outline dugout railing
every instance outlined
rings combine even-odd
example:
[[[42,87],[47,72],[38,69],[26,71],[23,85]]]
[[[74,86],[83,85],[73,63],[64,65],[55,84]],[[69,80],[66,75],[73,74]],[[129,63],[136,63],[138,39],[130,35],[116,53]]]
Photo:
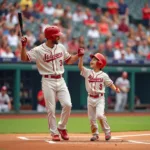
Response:
[[[134,66],[130,65],[126,66],[122,66],[116,65],[118,66],[108,66],[103,70],[112,76],[113,74],[117,77],[121,75],[121,72],[126,71],[129,73],[129,79],[131,84],[131,89],[129,93],[129,99],[128,97],[129,102],[128,105],[129,111],[134,111],[135,105],[134,107],[135,102],[134,101],[137,94],[141,97],[143,97],[142,101],[143,105],[148,104],[150,104],[150,100],[149,102],[150,96],[150,66]],[[30,72],[32,75],[33,73],[31,81],[33,85],[33,90],[37,87],[37,83],[39,86],[40,82],[40,78],[36,79],[36,77],[34,77],[34,73],[38,74],[36,66],[34,63],[0,63],[0,74],[3,72],[9,71],[13,71],[12,75],[13,85],[12,83],[13,97],[13,101],[14,109],[17,113],[20,109],[20,99],[21,77],[22,79],[21,73],[24,72]],[[65,68],[64,78],[65,78],[67,84],[72,97],[72,101],[74,106],[74,109],[79,109],[85,107],[86,107],[87,99],[87,93],[85,90],[85,85],[84,80],[80,75],[77,65],[66,65]],[[35,105],[36,97],[36,92],[33,92],[33,105]],[[107,89],[106,96],[106,110],[108,107],[107,98],[109,95],[109,93]],[[33,107],[33,110],[35,110],[35,107]]]

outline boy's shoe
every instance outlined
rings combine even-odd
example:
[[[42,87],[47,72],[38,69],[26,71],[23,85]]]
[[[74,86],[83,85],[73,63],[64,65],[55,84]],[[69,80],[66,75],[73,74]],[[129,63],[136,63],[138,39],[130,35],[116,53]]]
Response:
[[[59,135],[52,135],[52,141],[60,141],[60,139]]]
[[[58,127],[58,130],[60,134],[62,139],[65,140],[69,140],[68,133],[67,135],[67,130],[65,129],[59,129]]]
[[[107,141],[111,139],[111,132],[110,132],[106,134],[105,132],[105,140]]]
[[[96,141],[100,138],[99,137],[98,135],[93,135],[93,137],[91,137],[90,141]]]

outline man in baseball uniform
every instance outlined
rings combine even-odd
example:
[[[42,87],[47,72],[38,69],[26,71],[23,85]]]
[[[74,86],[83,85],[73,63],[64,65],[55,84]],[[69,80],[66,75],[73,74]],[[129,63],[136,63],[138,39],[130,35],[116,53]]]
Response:
[[[119,88],[115,88],[117,87],[113,84],[113,82],[106,73],[105,74],[102,70],[106,65],[106,61],[105,57],[101,54],[99,53],[94,54],[96,55],[90,55],[91,59],[90,66],[92,69],[85,68],[83,65],[83,56],[80,57],[78,66],[81,72],[81,74],[85,79],[86,91],[87,89],[88,95],[88,99],[87,97],[88,105],[88,115],[90,122],[91,127],[91,131],[93,135],[91,139],[89,140],[94,141],[95,141],[99,139],[99,134],[97,120],[98,119],[105,134],[105,140],[110,140],[111,138],[111,134],[110,127],[107,122],[106,116],[104,115],[105,101],[105,95],[104,97],[105,91],[105,87],[109,87],[118,93],[120,92]]]
[[[7,93],[7,87],[6,86],[2,86],[0,94],[0,112],[6,112],[10,111],[11,107],[11,102],[9,97]]]
[[[123,72],[122,75],[122,77],[117,78],[116,83],[116,85],[119,89],[120,87],[121,92],[116,94],[116,99],[115,110],[116,112],[120,112],[124,111],[127,101],[129,89],[130,89],[130,83],[128,79],[127,80],[128,74],[127,72]]]
[[[69,139],[67,132],[66,127],[71,110],[72,105],[69,92],[64,79],[62,75],[63,75],[64,71],[64,62],[66,62],[66,64],[71,64],[77,61],[80,55],[83,55],[84,51],[84,49],[80,48],[78,50],[78,54],[72,55],[69,54],[66,49],[63,45],[58,43],[61,35],[60,29],[56,26],[48,26],[44,31],[45,39],[46,37],[46,42],[34,48],[27,52],[25,48],[27,43],[27,39],[26,37],[22,37],[21,41],[22,43],[21,60],[26,61],[35,61],[39,72],[42,76],[42,89],[46,103],[46,107],[48,115],[48,119],[49,129],[51,133],[53,142],[54,141],[60,141],[60,139],[59,135],[60,133],[62,139],[66,140],[70,140]],[[60,117],[60,121],[58,123],[58,128],[57,126],[55,114],[56,104],[56,97],[57,97],[61,104],[62,108],[62,112]]]
[[[40,90],[37,95],[38,104],[37,107],[37,112],[46,112],[45,102],[44,95],[42,91],[43,90]]]

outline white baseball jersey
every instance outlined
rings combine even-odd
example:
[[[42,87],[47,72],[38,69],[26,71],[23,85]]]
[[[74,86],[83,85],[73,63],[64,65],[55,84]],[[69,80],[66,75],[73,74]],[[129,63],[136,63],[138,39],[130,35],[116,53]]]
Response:
[[[130,88],[130,84],[128,79],[123,79],[122,77],[119,77],[118,79],[117,77],[116,84],[119,88]]]
[[[107,74],[102,71],[96,72],[93,71],[95,70],[88,69],[84,67],[83,68],[82,72],[81,70],[81,74],[85,79],[86,89],[88,93],[88,94],[92,94],[97,95],[95,94],[105,93],[105,87],[107,87],[111,85],[112,83],[113,85],[113,82],[109,77]]]
[[[1,95],[3,94],[1,92],[0,94],[0,104],[4,104],[6,101],[8,103],[10,100],[8,94]]]
[[[35,61],[37,65],[38,70],[41,75],[48,75],[53,74],[57,75],[65,73],[64,72],[64,67],[63,63],[69,59],[70,59],[71,55],[67,52],[66,48],[61,44],[54,45],[54,47],[53,48],[49,48],[46,44],[47,43],[44,43],[34,48],[27,52],[28,57],[30,61]]]

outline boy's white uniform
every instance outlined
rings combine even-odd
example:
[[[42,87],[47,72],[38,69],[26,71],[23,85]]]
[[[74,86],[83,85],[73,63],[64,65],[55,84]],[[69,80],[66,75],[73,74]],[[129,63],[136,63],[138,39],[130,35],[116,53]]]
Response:
[[[55,119],[56,100],[56,96],[60,102],[62,107],[62,111],[59,123],[58,124],[58,128],[61,129],[66,129],[66,125],[70,114],[71,108],[72,107],[70,95],[64,79],[62,76],[64,72],[64,61],[67,61],[71,56],[67,51],[65,47],[61,44],[54,45],[54,47],[52,48],[47,47],[45,43],[44,43],[39,46],[38,46],[27,52],[28,57],[31,61],[35,61],[39,72],[42,76],[42,89],[46,103],[46,107],[48,115],[48,120],[49,128],[52,134],[54,135],[58,135],[59,133],[57,129],[56,118]]]
[[[88,114],[90,121],[91,126],[91,130],[93,134],[99,134],[98,129],[98,125],[96,121],[97,119],[100,121],[102,128],[105,133],[106,134],[110,132],[110,127],[107,122],[106,116],[104,115],[105,101],[105,96],[104,98],[105,91],[105,87],[107,87],[113,84],[113,82],[109,77],[107,74],[102,71],[96,72],[93,71],[95,70],[88,69],[84,67],[83,68],[81,72],[81,74],[85,79],[86,89],[88,93]]]

